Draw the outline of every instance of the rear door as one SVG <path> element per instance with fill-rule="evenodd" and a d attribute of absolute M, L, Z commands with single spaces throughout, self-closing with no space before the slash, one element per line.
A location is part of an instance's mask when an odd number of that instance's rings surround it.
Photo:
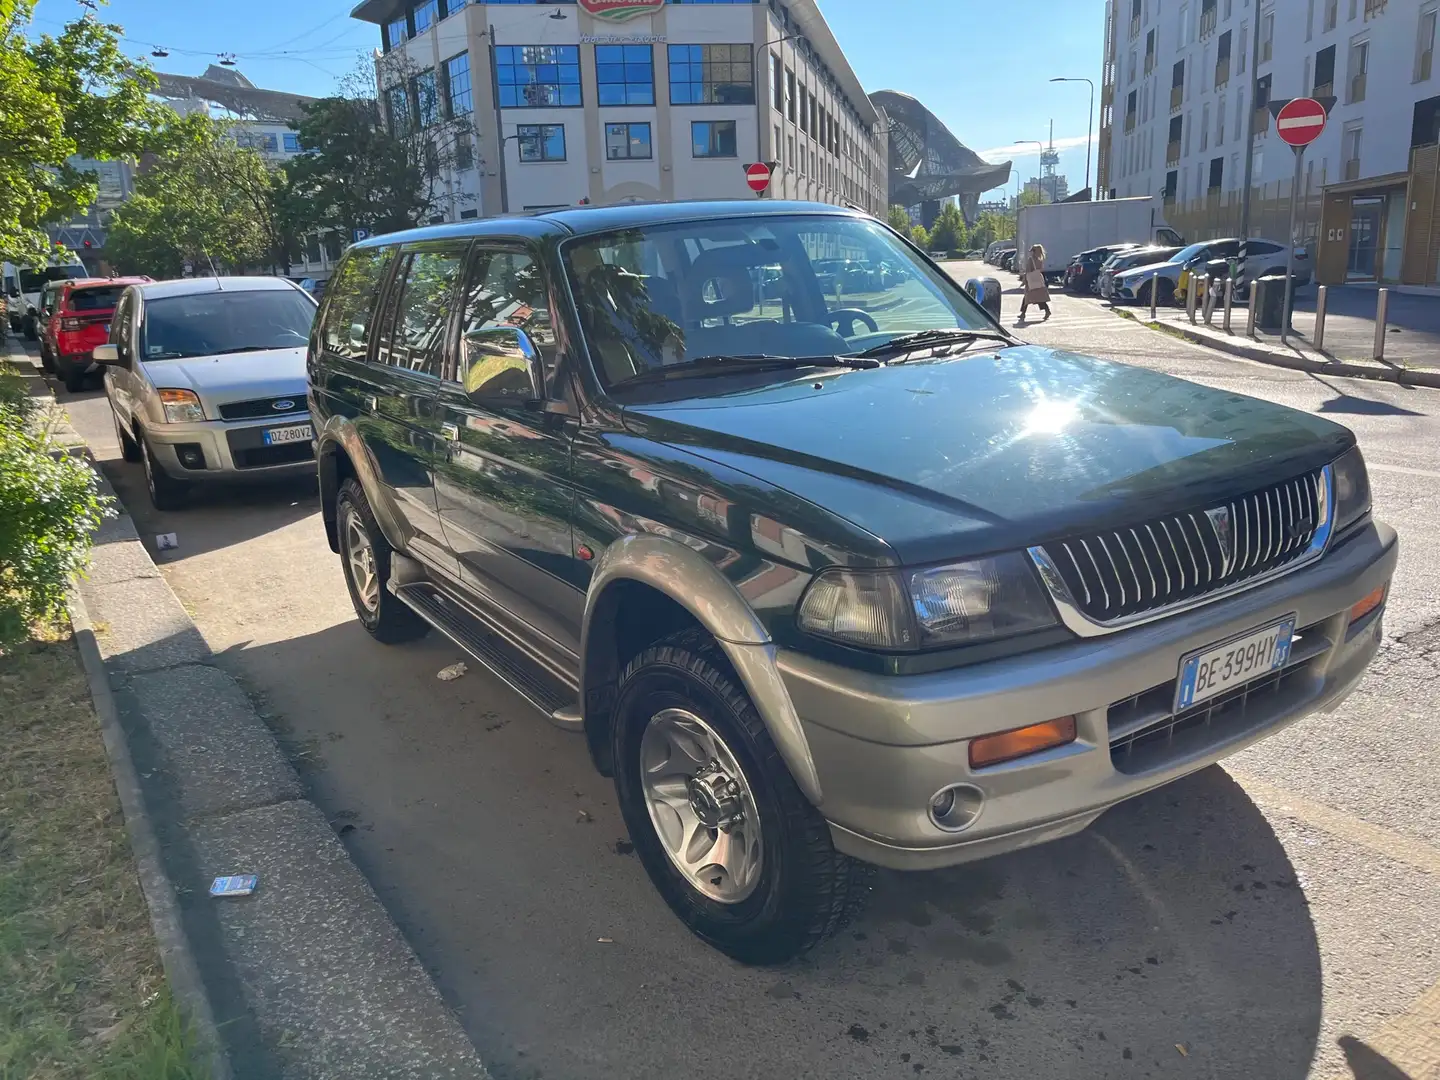
<path fill-rule="evenodd" d="M 440 387 L 439 402 L 448 445 L 445 463 L 437 470 L 437 493 L 446 536 L 458 559 L 463 580 L 486 599 L 500 618 L 511 616 L 510 630 L 563 668 L 572 666 L 578 654 L 584 595 L 575 585 L 571 525 L 574 494 L 570 477 L 570 456 L 576 422 L 537 409 L 528 388 L 526 348 L 533 347 L 543 360 L 550 396 L 562 396 L 555 385 L 557 360 L 550 288 L 538 253 L 521 246 L 479 242 L 473 252 L 464 293 L 456 352 Z"/>

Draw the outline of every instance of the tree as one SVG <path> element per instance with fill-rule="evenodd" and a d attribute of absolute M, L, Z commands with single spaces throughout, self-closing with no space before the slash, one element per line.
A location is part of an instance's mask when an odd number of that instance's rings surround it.
<path fill-rule="evenodd" d="M 119 26 L 102 22 L 91 12 L 65 26 L 58 38 L 46 34 L 33 41 L 27 35 L 36 0 L 0 0 L 0 163 L 0 258 L 18 262 L 45 261 L 50 247 L 43 226 L 73 217 L 92 203 L 98 190 L 95 174 L 76 169 L 68 160 L 76 155 L 98 160 L 138 157 L 161 109 L 147 97 L 156 84 L 153 72 L 122 55 L 118 45 Z"/>
<path fill-rule="evenodd" d="M 169 121 L 152 139 L 153 155 L 137 179 L 133 197 L 115 211 L 109 226 L 107 255 L 112 263 L 126 271 L 169 277 L 182 275 L 186 261 L 199 268 L 236 269 L 267 265 L 273 270 L 289 269 L 284 252 L 286 239 L 276 199 L 285 179 L 269 168 L 258 151 L 237 146 L 223 123 L 200 113 L 181 118 L 172 113 Z"/>
<path fill-rule="evenodd" d="M 931 230 L 930 237 L 930 246 L 937 250 L 955 251 L 964 249 L 967 241 L 967 228 L 963 216 L 958 208 L 952 203 L 947 203 L 941 210 Z"/>
<path fill-rule="evenodd" d="M 930 247 L 930 232 L 921 225 L 917 224 L 910 228 L 910 235 L 913 242 L 920 248 L 928 251 Z"/>
<path fill-rule="evenodd" d="M 911 228 L 911 223 L 908 213 L 902 206 L 893 205 L 888 208 L 887 223 L 894 229 L 902 234 L 909 235 Z"/>
<path fill-rule="evenodd" d="M 375 69 L 387 92 L 385 109 L 372 97 L 374 83 L 357 74 L 342 82 L 341 93 L 312 103 L 297 127 L 303 152 L 289 163 L 292 217 L 313 227 L 338 230 L 348 239 L 358 228 L 376 234 L 409 228 L 438 216 L 470 197 L 450 191 L 442 180 L 445 170 L 473 162 L 475 133 L 471 114 L 448 117 L 451 105 L 439 91 L 434 72 L 415 72 L 401 53 L 386 56 Z"/>

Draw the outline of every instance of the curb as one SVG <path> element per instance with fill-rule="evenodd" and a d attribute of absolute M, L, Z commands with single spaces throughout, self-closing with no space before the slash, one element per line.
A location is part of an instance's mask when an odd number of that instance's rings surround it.
<path fill-rule="evenodd" d="M 1259 346 L 1211 334 L 1176 323 L 1148 321 L 1125 309 L 1112 307 L 1114 314 L 1157 332 L 1174 335 L 1190 342 L 1216 351 L 1270 365 L 1309 373 L 1335 375 L 1394 383 L 1398 385 L 1440 388 L 1440 371 L 1420 370 L 1397 367 L 1369 365 L 1340 360 L 1320 361 L 1289 355 Z"/>
<path fill-rule="evenodd" d="M 165 868 L 160 843 L 149 815 L 109 679 L 85 604 L 77 588 L 71 585 L 68 598 L 69 615 L 85 676 L 101 727 L 101 731 L 161 960 L 172 994 L 197 1033 L 210 1080 L 231 1080 L 233 1074 L 214 1017 L 214 1011 L 189 939 L 184 930 L 174 884 Z M 97 467 L 87 447 L 84 455 L 93 470 Z"/>

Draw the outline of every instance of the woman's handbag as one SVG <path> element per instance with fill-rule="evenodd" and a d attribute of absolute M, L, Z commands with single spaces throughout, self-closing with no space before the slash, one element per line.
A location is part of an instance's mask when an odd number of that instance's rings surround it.
<path fill-rule="evenodd" d="M 1024 278 L 1024 283 L 1027 290 L 1031 290 L 1040 289 L 1045 287 L 1045 280 L 1043 272 L 1034 269 L 1033 271 L 1027 272 Z"/>

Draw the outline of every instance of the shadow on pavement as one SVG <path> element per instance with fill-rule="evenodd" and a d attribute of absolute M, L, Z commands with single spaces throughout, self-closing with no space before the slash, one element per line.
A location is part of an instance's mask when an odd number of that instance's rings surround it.
<path fill-rule="evenodd" d="M 867 909 L 853 927 L 801 960 L 777 969 L 742 968 L 702 945 L 667 912 L 629 849 L 610 783 L 593 772 L 582 740 L 550 727 L 476 664 L 465 678 L 440 684 L 434 673 L 459 653 L 442 639 L 385 649 L 351 621 L 282 642 L 229 650 L 220 661 L 266 694 L 265 707 L 290 746 L 306 747 L 312 796 L 329 818 L 347 823 L 343 839 L 416 949 L 496 1076 L 614 1078 L 687 1075 L 699 1055 L 723 1051 L 729 1075 L 855 1076 L 904 1075 L 1102 1076 L 1129 1068 L 1169 1077 L 1249 1076 L 1301 1080 L 1309 1071 L 1321 1017 L 1321 968 L 1316 933 L 1297 875 L 1266 819 L 1228 774 L 1216 767 L 1114 808 L 1083 835 L 1007 856 L 929 874 L 877 873 Z"/>
<path fill-rule="evenodd" d="M 1347 1035 L 1341 1037 L 1338 1041 L 1355 1080 L 1413 1080 L 1409 1073 L 1393 1064 L 1388 1058 L 1372 1049 L 1366 1043 L 1353 1036 Z"/>

